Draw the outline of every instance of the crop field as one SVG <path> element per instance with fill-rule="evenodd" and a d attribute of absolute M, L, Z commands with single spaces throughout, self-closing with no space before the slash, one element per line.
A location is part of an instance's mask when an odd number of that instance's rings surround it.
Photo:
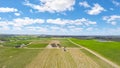
<path fill-rule="evenodd" d="M 29 62 L 33 60 L 32 59 L 37 55 L 37 53 L 41 51 L 41 50 L 34 49 L 30 50 L 26 49 L 22 49 L 10 48 L 6 48 L 0 47 L 0 68 L 24 68 L 26 64 L 31 63 Z"/>
<path fill-rule="evenodd" d="M 96 56 L 87 51 L 79 46 L 72 43 L 68 40 L 69 38 L 43 38 L 37 37 L 21 36 L 17 36 L 15 37 L 10 37 L 6 39 L 6 38 L 3 40 L 7 40 L 0 43 L 0 68 L 114 68 L 114 67 L 104 61 L 100 59 Z M 98 41 L 92 40 L 80 40 L 72 38 L 70 38 L 70 40 L 74 41 L 74 42 L 89 48 L 92 47 L 91 48 L 92 51 L 93 49 L 96 53 L 95 47 L 97 48 L 96 46 L 91 46 L 89 44 L 94 44 L 96 44 L 94 43 Z M 115 57 L 116 55 L 118 59 L 116 60 L 120 60 L 119 59 L 117 55 L 119 50 L 117 52 L 117 47 L 115 47 L 112 49 L 116 48 L 116 52 Z M 17 45 L 21 45 L 24 44 L 25 46 L 17 48 L 16 47 Z M 114 43 L 115 45 L 120 43 L 115 42 Z M 99 47 L 97 47 L 100 48 L 99 44 L 100 43 L 96 43 Z M 108 57 L 105 56 L 107 58 L 112 58 L 108 56 Z M 103 49 L 106 51 L 109 49 Z M 109 43 L 113 43 L 114 42 L 109 42 Z M 100 54 L 102 53 L 98 51 Z M 90 46 L 91 47 L 88 47 L 88 45 Z M 101 50 L 102 48 L 101 46 L 101 49 L 98 50 Z M 87 44 L 86 42 L 88 42 L 88 44 Z M 112 44 L 111 45 L 108 46 L 112 46 Z M 113 53 L 112 55 L 114 56 Z M 107 43 L 106 41 L 105 43 Z M 104 54 L 102 55 L 104 56 Z M 114 61 L 113 59 L 112 61 Z M 53 45 L 55 46 L 52 46 Z"/>
<path fill-rule="evenodd" d="M 64 39 L 56 39 L 59 40 L 62 46 L 67 47 L 79 47 L 71 43 L 67 40 L 63 38 Z"/>
<path fill-rule="evenodd" d="M 108 42 L 110 41 L 106 42 L 102 42 L 95 40 L 86 40 L 74 39 L 72 38 L 71 40 L 78 44 L 79 44 L 88 48 L 95 51 L 96 52 L 107 58 L 112 61 L 113 61 L 118 64 L 120 65 L 120 42 L 114 42 L 116 41 L 112 42 L 114 41 Z"/>
<path fill-rule="evenodd" d="M 38 40 L 33 40 L 29 43 L 27 47 L 30 48 L 42 48 L 46 47 L 49 43 L 51 39 L 49 38 L 41 38 Z"/>

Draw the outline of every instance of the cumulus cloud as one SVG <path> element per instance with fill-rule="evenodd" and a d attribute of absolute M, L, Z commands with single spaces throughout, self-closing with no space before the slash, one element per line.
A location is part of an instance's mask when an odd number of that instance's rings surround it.
<path fill-rule="evenodd" d="M 20 27 L 15 26 L 17 27 L 12 27 L 12 30 L 19 30 L 19 31 L 23 29 Z"/>
<path fill-rule="evenodd" d="M 47 19 L 47 23 L 57 24 L 60 25 L 64 25 L 68 23 L 68 20 L 62 20 L 59 18 L 55 19 Z"/>
<path fill-rule="evenodd" d="M 14 13 L 16 17 L 17 16 L 20 16 L 22 14 L 18 13 Z"/>
<path fill-rule="evenodd" d="M 112 0 L 112 3 L 117 6 L 120 6 L 120 2 L 116 1 L 117 0 Z"/>
<path fill-rule="evenodd" d="M 69 30 L 73 32 L 78 32 L 83 30 L 83 28 L 77 27 L 73 28 Z"/>
<path fill-rule="evenodd" d="M 89 8 L 91 6 L 85 1 L 81 2 L 79 2 L 79 5 L 85 7 L 85 8 Z"/>
<path fill-rule="evenodd" d="M 15 26 L 22 26 L 34 24 L 38 23 L 39 24 L 44 23 L 44 20 L 42 19 L 34 19 L 27 17 L 23 18 L 19 18 L 13 19 L 13 21 L 9 24 L 11 24 Z"/>
<path fill-rule="evenodd" d="M 59 18 L 55 19 L 49 19 L 43 20 L 45 19 L 38 19 L 40 18 L 36 19 L 31 18 L 27 17 L 23 17 L 25 18 L 16 18 L 12 20 L 1 20 L 0 23 L 0 30 L 4 30 L 9 31 L 7 30 L 16 31 L 28 31 L 32 32 L 31 31 L 39 33 L 37 32 L 43 32 L 47 33 L 45 32 L 49 33 L 54 32 L 52 33 L 58 32 L 58 34 L 62 32 L 67 32 L 71 31 L 75 32 L 76 31 L 78 32 L 83 30 L 83 28 L 81 27 L 75 27 L 78 26 L 82 25 L 86 26 L 98 24 L 96 22 L 92 21 L 89 20 L 84 18 L 72 20 L 68 19 L 63 19 Z M 42 25 L 41 27 L 41 24 L 45 24 L 44 26 Z M 50 25 L 45 25 L 48 24 Z M 37 23 L 37 27 L 36 25 Z M 62 25 L 64 26 L 61 26 Z"/>
<path fill-rule="evenodd" d="M 87 1 L 79 2 L 79 5 L 82 6 L 88 9 L 84 11 L 86 12 L 87 14 L 89 14 L 89 15 L 97 15 L 106 10 L 100 5 L 98 3 L 95 3 L 93 7 L 89 5 Z M 89 9 L 89 10 L 88 10 Z"/>
<path fill-rule="evenodd" d="M 11 29 L 7 26 L 4 26 L 0 28 L 2 30 L 7 30 Z"/>
<path fill-rule="evenodd" d="M 39 5 L 30 3 L 29 0 L 26 0 L 24 4 L 25 5 L 30 7 L 38 11 L 39 12 L 47 12 L 45 11 L 50 12 L 52 13 L 57 12 L 70 11 L 74 9 L 73 7 L 75 3 L 75 0 L 40 0 L 40 4 Z"/>
<path fill-rule="evenodd" d="M 25 28 L 25 29 L 33 31 L 42 32 L 47 32 L 49 30 L 47 28 L 36 26 L 38 27 L 33 26 L 29 26 Z"/>
<path fill-rule="evenodd" d="M 52 26 L 51 28 L 50 26 L 50 29 L 55 30 L 61 29 L 61 28 L 56 26 Z"/>
<path fill-rule="evenodd" d="M 1 28 L 0 29 L 3 30 L 9 30 L 10 29 L 8 25 L 8 22 L 6 21 L 0 21 L 0 26 Z"/>
<path fill-rule="evenodd" d="M 3 13 L 14 12 L 16 12 L 19 11 L 15 8 L 4 7 L 0 7 L 0 12 Z"/>
<path fill-rule="evenodd" d="M 92 25 L 97 24 L 96 22 L 92 21 L 89 20 L 84 18 L 74 20 L 64 19 L 59 18 L 55 19 L 47 19 L 47 23 L 55 24 L 62 25 L 70 24 L 79 25 L 89 25 L 94 24 Z"/>
<path fill-rule="evenodd" d="M 32 29 L 34 29 L 36 32 L 45 31 L 46 29 L 43 28 L 37 28 L 36 26 L 33 25 L 37 24 L 39 27 L 42 23 L 45 23 L 43 19 L 33 19 L 33 18 L 25 17 L 25 18 L 16 18 L 12 20 L 9 20 L 9 21 L 7 20 L 0 21 L 0 30 L 4 31 L 5 30 L 6 31 L 10 30 L 10 31 L 16 31 L 17 32 L 17 31 L 27 31 L 27 30 L 33 31 Z M 34 26 L 33 28 L 26 28 L 26 27 Z M 31 29 L 31 30 L 30 29 Z M 25 33 L 26 33 L 26 32 Z"/>
<path fill-rule="evenodd" d="M 42 19 L 34 19 L 27 17 L 23 18 L 18 18 L 14 19 L 11 21 L 6 21 L 8 20 L 2 21 L 0 21 L 0 25 L 1 27 L 6 26 L 19 27 L 21 27 L 34 24 L 40 24 L 44 23 L 44 20 Z"/>
<path fill-rule="evenodd" d="M 40 24 L 45 23 L 46 20 L 46 23 L 60 25 L 65 25 L 69 24 L 76 25 L 84 25 L 88 26 L 89 25 L 93 25 L 98 24 L 96 22 L 88 20 L 89 19 L 84 18 L 72 20 L 68 19 L 63 19 L 59 18 L 55 19 L 46 19 L 48 20 L 41 19 L 37 18 L 39 19 L 28 18 L 30 17 L 26 17 L 22 18 L 16 18 L 10 21 L 4 20 L 6 21 L 0 21 L 0 26 L 8 26 L 9 25 L 17 27 L 28 26 L 26 25 Z"/>
<path fill-rule="evenodd" d="M 0 21 L 0 25 L 1 27 L 6 26 L 8 25 L 7 21 Z"/>
<path fill-rule="evenodd" d="M 107 23 L 109 23 L 113 25 L 116 25 L 118 20 L 120 21 L 120 16 L 118 15 L 112 15 L 110 16 L 105 16 L 104 15 L 103 20 L 107 21 Z"/>
<path fill-rule="evenodd" d="M 101 6 L 98 4 L 94 4 L 94 6 L 89 10 L 87 10 L 87 13 L 91 15 L 97 15 L 101 13 L 103 11 L 105 11 L 105 9 Z"/>
<path fill-rule="evenodd" d="M 115 9 L 111 8 L 109 9 L 113 11 Z"/>
<path fill-rule="evenodd" d="M 91 31 L 95 28 L 92 27 L 90 27 L 85 30 L 90 31 Z"/>

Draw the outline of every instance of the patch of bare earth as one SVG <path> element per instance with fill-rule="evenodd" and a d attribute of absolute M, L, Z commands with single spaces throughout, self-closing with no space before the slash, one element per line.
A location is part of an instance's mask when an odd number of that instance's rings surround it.
<path fill-rule="evenodd" d="M 49 46 L 45 47 L 49 49 L 50 48 L 60 48 L 60 42 L 57 40 L 53 40 L 47 45 Z"/>

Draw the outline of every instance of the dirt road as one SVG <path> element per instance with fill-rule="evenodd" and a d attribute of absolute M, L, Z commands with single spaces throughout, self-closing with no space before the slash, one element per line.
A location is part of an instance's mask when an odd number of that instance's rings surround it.
<path fill-rule="evenodd" d="M 89 57 L 87 56 L 82 52 L 81 52 L 79 48 L 72 48 L 74 49 L 70 48 L 66 50 L 68 51 L 66 52 L 64 52 L 63 49 L 45 49 L 41 52 L 40 52 L 36 58 L 29 64 L 25 67 L 27 68 L 102 68 L 98 65 L 100 64 L 98 64 Z"/>

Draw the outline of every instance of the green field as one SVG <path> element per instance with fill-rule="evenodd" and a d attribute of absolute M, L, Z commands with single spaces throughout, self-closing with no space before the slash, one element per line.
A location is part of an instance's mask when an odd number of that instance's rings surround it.
<path fill-rule="evenodd" d="M 109 59 L 112 61 L 113 61 L 118 64 L 120 65 L 120 42 L 101 42 L 94 40 L 83 40 L 79 39 L 71 38 L 72 41 L 83 46 L 88 48 L 96 52 Z"/>
<path fill-rule="evenodd" d="M 68 40 L 69 38 L 43 38 L 37 37 L 19 36 L 15 36 L 17 37 L 13 37 L 5 38 L 6 41 L 2 42 L 0 45 L 4 45 L 2 46 L 0 46 L 0 68 L 35 68 L 34 65 L 37 68 L 41 67 L 42 68 L 71 68 L 80 68 L 81 66 L 84 68 L 85 68 L 88 66 L 89 66 L 88 68 L 112 68 L 111 65 L 110 65 L 84 49 L 72 43 Z M 99 42 L 95 40 L 81 40 L 73 38 L 70 38 L 73 41 L 90 49 L 95 51 L 96 52 L 113 61 L 119 64 L 119 60 L 120 53 L 119 55 L 120 50 L 119 49 L 120 47 L 119 42 Z M 68 52 L 64 52 L 63 48 L 45 48 L 53 41 L 59 41 L 61 46 L 64 47 L 68 48 L 67 51 Z M 20 45 L 22 44 L 25 44 L 26 46 L 22 48 L 15 48 L 15 46 Z M 40 65 L 42 66 L 39 66 Z"/>
<path fill-rule="evenodd" d="M 24 44 L 26 45 L 31 41 L 29 40 L 18 40 L 16 41 L 6 41 L 6 42 L 1 45 L 3 45 L 7 47 L 13 47 Z"/>
<path fill-rule="evenodd" d="M 34 49 L 30 49 L 32 50 L 28 49 L 21 49 L 11 48 L 7 48 L 3 47 L 5 48 L 0 47 L 0 68 L 24 68 L 25 66 L 26 65 L 31 62 L 36 55 L 37 55 L 40 50 Z"/>
<path fill-rule="evenodd" d="M 51 38 L 41 38 L 37 40 L 33 40 L 30 42 L 31 43 L 26 46 L 29 48 L 43 48 L 47 46 L 51 40 Z"/>
<path fill-rule="evenodd" d="M 73 44 L 68 41 L 67 38 L 58 38 L 53 40 L 57 40 L 60 41 L 61 46 L 66 47 L 80 47 L 78 46 Z"/>

